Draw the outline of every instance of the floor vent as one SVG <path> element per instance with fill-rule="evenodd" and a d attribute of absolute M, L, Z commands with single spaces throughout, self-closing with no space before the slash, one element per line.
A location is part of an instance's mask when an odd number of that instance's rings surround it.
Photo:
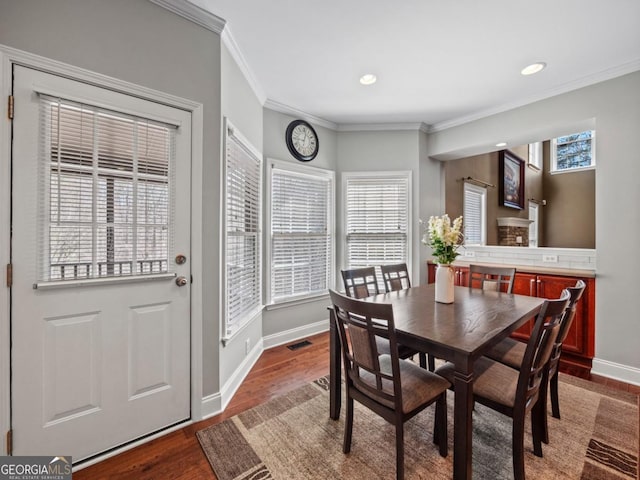
<path fill-rule="evenodd" d="M 287 346 L 287 348 L 291 350 L 296 350 L 307 346 L 312 344 L 310 341 L 306 340 L 293 344 Z"/>

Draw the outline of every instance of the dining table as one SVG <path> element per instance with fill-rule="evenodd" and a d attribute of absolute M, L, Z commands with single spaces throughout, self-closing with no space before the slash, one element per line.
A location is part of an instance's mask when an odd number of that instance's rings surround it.
<path fill-rule="evenodd" d="M 541 298 L 465 287 L 455 287 L 453 304 L 443 304 L 435 301 L 435 284 L 427 284 L 364 298 L 365 302 L 390 303 L 393 307 L 393 314 L 398 343 L 416 350 L 453 363 L 455 367 L 454 384 L 454 438 L 453 479 L 458 480 L 472 480 L 472 432 L 474 365 L 475 361 L 503 339 L 519 328 L 539 312 L 545 300 Z M 330 399 L 330 418 L 336 420 L 340 417 L 341 399 L 341 350 L 334 311 L 330 306 L 330 377 L 329 381 Z"/>

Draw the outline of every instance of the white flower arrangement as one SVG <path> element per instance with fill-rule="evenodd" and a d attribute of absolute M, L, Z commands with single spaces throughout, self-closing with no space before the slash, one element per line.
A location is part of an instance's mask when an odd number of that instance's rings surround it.
<path fill-rule="evenodd" d="M 463 239 L 462 229 L 463 225 L 463 217 L 459 216 L 452 223 L 448 215 L 445 214 L 441 217 L 432 216 L 429 220 L 422 239 L 422 243 L 433 248 L 433 256 L 437 258 L 437 263 L 444 265 L 451 264 L 459 254 L 457 251 L 462 243 Z"/>

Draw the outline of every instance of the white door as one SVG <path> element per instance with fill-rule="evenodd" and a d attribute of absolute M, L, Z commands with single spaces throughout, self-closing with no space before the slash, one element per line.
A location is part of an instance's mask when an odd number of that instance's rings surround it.
<path fill-rule="evenodd" d="M 75 462 L 189 418 L 190 414 L 190 113 L 60 77 L 17 66 L 14 70 L 15 115 L 13 120 L 12 237 L 13 285 L 11 291 L 12 355 L 12 409 L 13 455 L 72 455 Z M 179 253 L 187 257 L 185 262 L 175 261 Z M 184 278 L 182 287 L 175 281 Z"/>

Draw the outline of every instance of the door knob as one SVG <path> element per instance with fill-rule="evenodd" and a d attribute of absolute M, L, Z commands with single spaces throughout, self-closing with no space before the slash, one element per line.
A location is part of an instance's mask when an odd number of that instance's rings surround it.
<path fill-rule="evenodd" d="M 184 276 L 180 276 L 175 279 L 175 281 L 176 285 L 180 287 L 187 285 L 188 281 L 186 277 Z"/>

